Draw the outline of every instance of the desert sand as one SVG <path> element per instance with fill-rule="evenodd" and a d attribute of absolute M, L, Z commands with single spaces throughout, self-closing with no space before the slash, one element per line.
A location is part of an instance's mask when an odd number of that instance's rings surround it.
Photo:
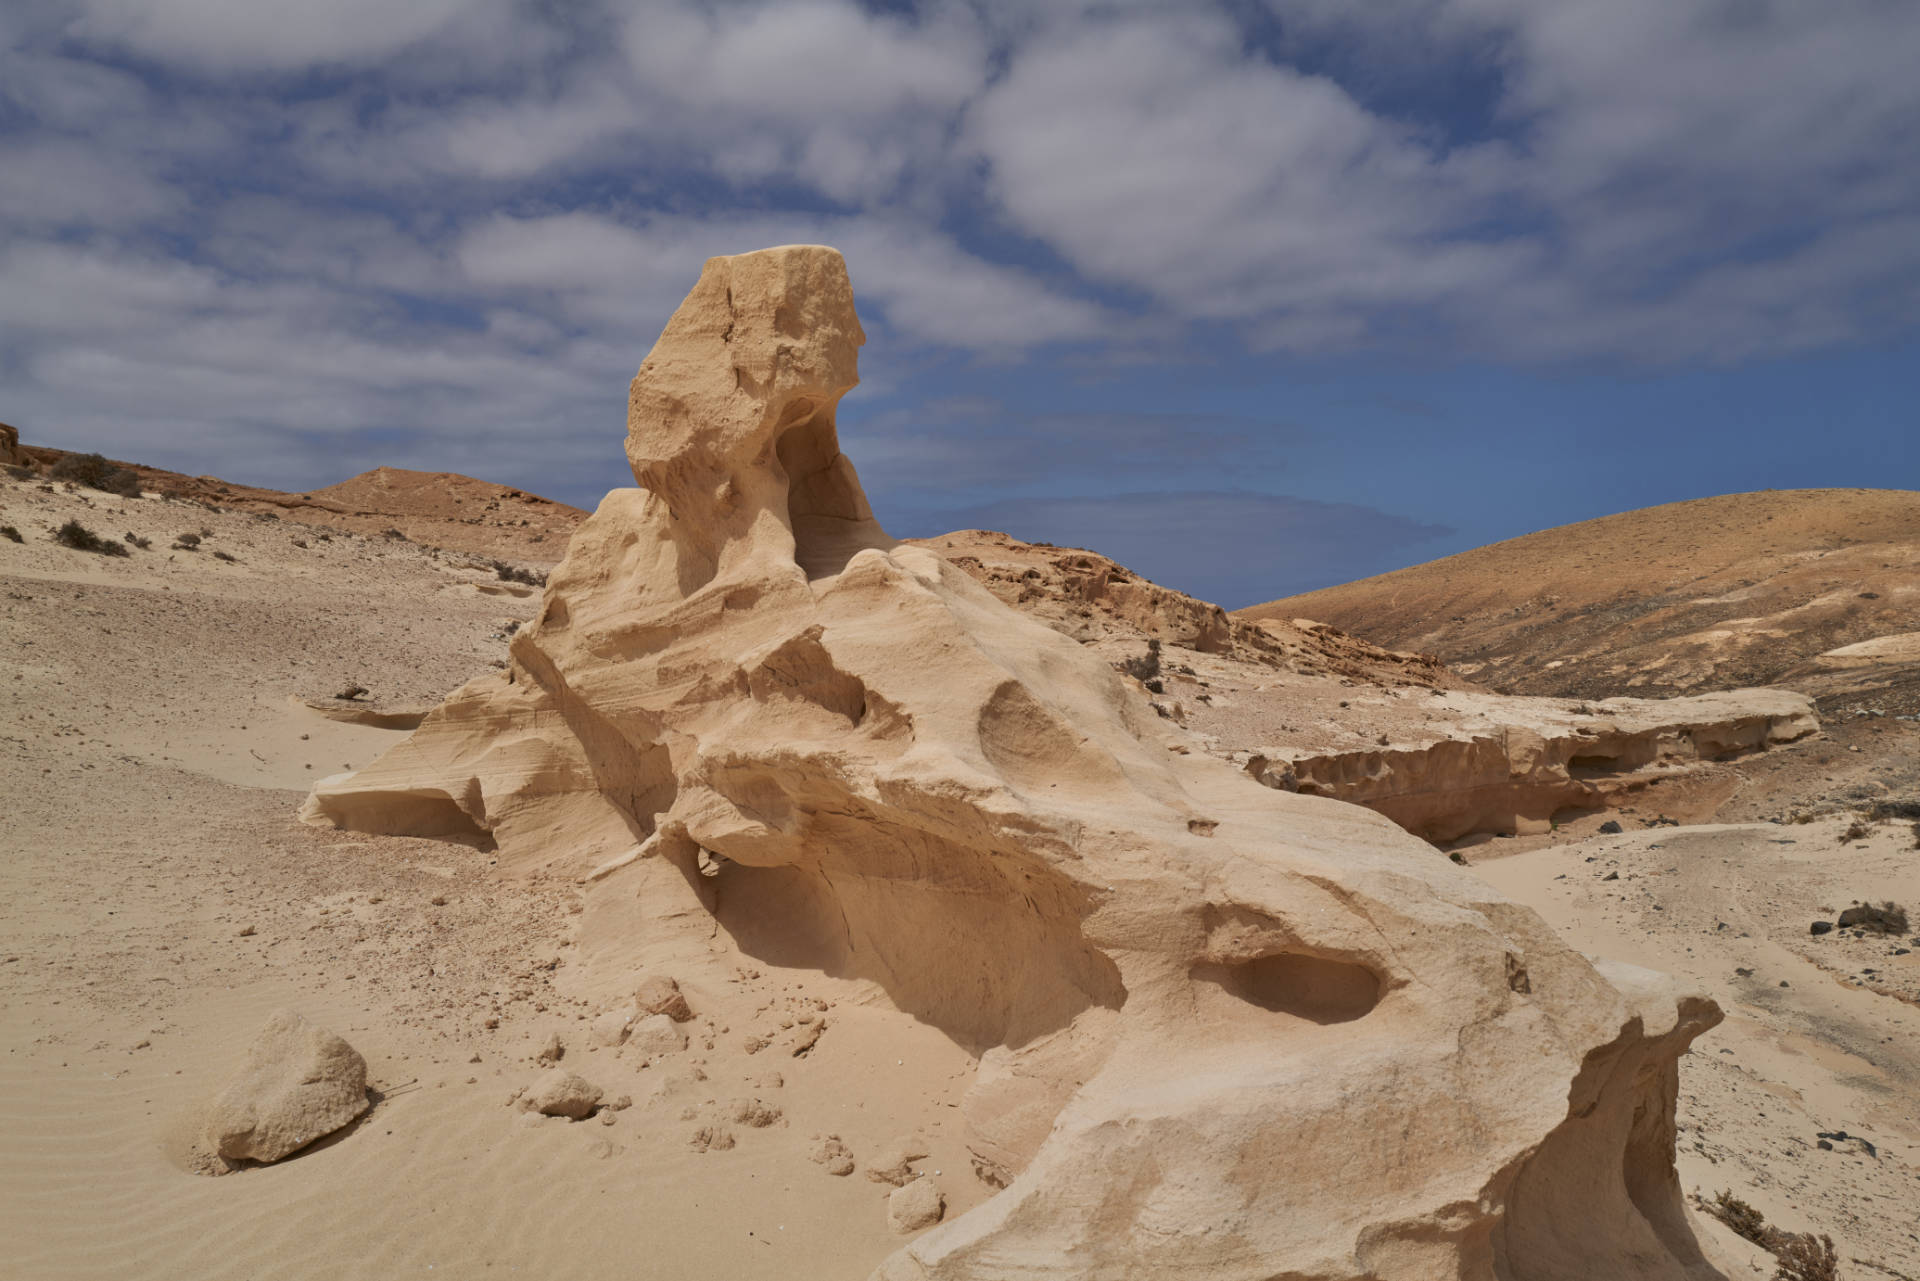
<path fill-rule="evenodd" d="M 612 493 L 541 589 L 503 580 L 488 558 L 541 549 L 489 491 L 423 481 L 380 487 L 404 539 L 266 499 L 119 497 L 31 478 L 0 481 L 3 645 L 17 658 L 0 734 L 5 866 L 0 1155 L 13 1267 L 28 1277 L 462 1276 L 1769 1276 L 1773 1260 L 1685 1203 L 1727 1187 L 1788 1229 L 1832 1233 L 1847 1276 L 1920 1275 L 1919 967 L 1905 938 L 1807 928 L 1861 898 L 1920 900 L 1910 823 L 1870 811 L 1916 797 L 1916 726 L 1893 717 L 1826 717 L 1792 690 L 1724 691 L 1713 708 L 1498 697 L 1428 657 L 1379 648 L 1311 622 L 1237 620 L 1089 554 L 976 531 L 900 545 L 875 526 L 832 433 L 832 404 L 853 385 L 858 330 L 836 254 L 793 250 L 714 262 L 636 379 L 628 448 L 643 488 Z M 208 1178 L 207 1108 L 271 1012 L 286 1007 L 340 1034 L 365 1060 L 371 1110 L 296 1156 Z M 1643 747 L 1599 781 L 1563 751 L 1526 801 L 1489 805 L 1437 766 L 1459 743 L 1552 744 L 1606 727 Z M 71 519 L 152 545 L 105 558 L 49 537 Z M 559 1072 L 599 1091 L 582 1120 L 540 1114 Z M 1444 851 L 1405 829 L 1464 820 Z M 690 1017 L 650 1013 L 670 976 Z M 417 514 L 393 490 L 454 495 Z M 364 484 L 339 509 L 376 514 Z M 1382 800 L 1420 792 L 1417 817 Z"/>

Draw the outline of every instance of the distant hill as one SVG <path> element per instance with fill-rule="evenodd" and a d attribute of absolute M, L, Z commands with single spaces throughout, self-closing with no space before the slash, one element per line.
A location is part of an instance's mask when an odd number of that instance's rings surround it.
<path fill-rule="evenodd" d="M 556 563 L 564 554 L 569 539 L 586 512 L 525 491 L 458 474 L 381 467 L 327 487 L 301 493 L 246 486 L 211 476 L 191 476 L 135 463 L 114 461 L 134 471 L 147 491 L 237 511 L 268 512 L 287 519 L 375 536 L 395 528 L 411 541 L 493 558 L 546 563 Z M 19 449 L 28 465 L 47 470 L 70 452 L 27 444 Z"/>
<path fill-rule="evenodd" d="M 1864 666 L 1819 657 L 1876 638 L 1920 632 L 1920 491 L 1830 489 L 1744 493 L 1664 505 L 1554 528 L 1376 577 L 1239 610 L 1242 619 L 1311 617 L 1380 645 L 1435 653 L 1463 674 L 1503 692 L 1583 697 L 1676 694 L 1760 684 L 1793 683 L 1830 701 L 1886 702 L 1870 690 L 1901 684 L 1887 711 L 1905 710 L 1920 697 L 1920 671 L 1912 664 L 1862 680 Z M 1886 646 L 1885 655 L 1909 654 L 1912 647 Z M 1843 681 L 1828 679 L 1841 667 L 1851 674 Z"/>

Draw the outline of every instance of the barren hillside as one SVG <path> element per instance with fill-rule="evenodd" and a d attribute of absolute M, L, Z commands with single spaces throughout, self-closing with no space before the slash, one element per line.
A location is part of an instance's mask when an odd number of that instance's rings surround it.
<path fill-rule="evenodd" d="M 270 515 L 364 535 L 383 535 L 395 529 L 409 541 L 476 555 L 550 564 L 561 558 L 570 535 L 586 512 L 525 491 L 450 472 L 430 472 L 380 467 L 331 486 L 304 492 L 288 492 L 234 483 L 212 476 L 193 476 L 115 459 L 114 465 L 134 472 L 143 491 L 198 504 L 256 515 Z M 72 451 L 29 445 L 21 448 L 25 466 L 44 478 Z"/>
<path fill-rule="evenodd" d="M 1503 692 L 1582 697 L 1671 694 L 1781 683 L 1819 695 L 1825 707 L 1871 706 L 1901 712 L 1920 710 L 1920 668 L 1910 661 L 1911 646 L 1820 658 L 1866 641 L 1920 631 L 1920 492 L 1892 490 L 1835 489 L 1734 494 L 1661 506 L 1550 529 L 1380 576 L 1248 608 L 1242 618 L 1319 619 L 1387 647 L 1434 652 L 1462 673 Z"/>

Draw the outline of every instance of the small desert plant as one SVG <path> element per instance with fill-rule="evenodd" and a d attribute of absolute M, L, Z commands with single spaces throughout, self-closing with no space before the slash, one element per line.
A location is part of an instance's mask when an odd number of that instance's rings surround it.
<path fill-rule="evenodd" d="M 52 479 L 83 485 L 91 488 L 125 497 L 139 497 L 141 490 L 138 475 L 130 469 L 120 467 L 96 453 L 66 455 L 55 463 L 49 473 Z"/>
<path fill-rule="evenodd" d="M 236 558 L 227 552 L 220 550 L 216 550 L 211 554 L 217 559 L 230 563 L 238 563 Z"/>
<path fill-rule="evenodd" d="M 35 479 L 36 473 L 33 468 L 27 466 L 7 465 L 4 470 L 13 480 L 24 481 Z"/>
<path fill-rule="evenodd" d="M 397 528 L 390 528 L 384 531 L 383 536 L 389 540 L 402 541 L 409 541 L 404 533 Z"/>
<path fill-rule="evenodd" d="M 1878 801 L 1873 803 L 1868 811 L 1867 816 L 1871 821 L 1880 822 L 1891 820 L 1920 820 L 1920 801 L 1912 800 Z"/>
<path fill-rule="evenodd" d="M 10 525 L 0 526 L 0 536 L 14 543 L 23 543 L 24 539 L 16 527 Z"/>
<path fill-rule="evenodd" d="M 350 684 L 335 695 L 336 699 L 343 701 L 354 701 L 362 698 L 369 692 L 366 687 L 356 684 Z"/>
<path fill-rule="evenodd" d="M 502 560 L 495 559 L 489 563 L 499 580 L 531 586 L 545 587 L 547 580 L 547 575 L 522 567 L 512 565 Z"/>
<path fill-rule="evenodd" d="M 1774 1281 L 1838 1281 L 1837 1252 L 1831 1237 L 1826 1235 L 1780 1233 L 1778 1246 L 1774 1250 L 1778 1264 Z"/>
<path fill-rule="evenodd" d="M 1772 1281 L 1838 1281 L 1837 1252 L 1830 1236 L 1784 1232 L 1767 1224 L 1762 1213 L 1724 1189 L 1711 1202 L 1695 1196 L 1696 1204 L 1740 1236 L 1774 1254 L 1778 1264 Z"/>
<path fill-rule="evenodd" d="M 1864 822 L 1856 820 L 1849 825 L 1840 838 L 1842 844 L 1846 844 L 1866 838 L 1870 833 L 1870 827 Z"/>
<path fill-rule="evenodd" d="M 1878 905 L 1863 903 L 1852 906 L 1840 913 L 1838 920 L 1841 929 L 1850 928 L 1890 935 L 1905 935 L 1910 924 L 1907 914 L 1901 905 L 1889 900 Z"/>
<path fill-rule="evenodd" d="M 1148 639 L 1146 653 L 1141 656 L 1123 660 L 1117 665 L 1121 672 L 1145 683 L 1158 677 L 1161 672 L 1161 641 L 1157 638 Z"/>
<path fill-rule="evenodd" d="M 201 535 L 189 532 L 177 535 L 174 548 L 191 551 L 197 550 L 201 541 Z"/>
<path fill-rule="evenodd" d="M 130 554 L 125 544 L 101 537 L 76 520 L 69 519 L 53 536 L 56 541 L 69 548 L 112 557 L 125 557 Z"/>
<path fill-rule="evenodd" d="M 1769 1242 L 1775 1231 L 1766 1224 L 1763 1214 L 1740 1198 L 1734 1197 L 1729 1190 L 1721 1190 L 1711 1202 L 1696 1198 L 1700 1208 L 1721 1222 L 1744 1239 L 1770 1249 Z"/>
<path fill-rule="evenodd" d="M 148 550 L 151 546 L 151 539 L 137 535 L 130 531 L 124 534 L 124 542 L 142 550 Z"/>

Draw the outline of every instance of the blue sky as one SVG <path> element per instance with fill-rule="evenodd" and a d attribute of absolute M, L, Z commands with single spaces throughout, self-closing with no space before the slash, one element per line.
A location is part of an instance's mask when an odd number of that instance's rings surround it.
<path fill-rule="evenodd" d="M 1592 515 L 1727 491 L 1833 485 L 1920 486 L 1920 10 L 1902 0 L 1236 0 L 1089 4 L 464 0 L 15 0 L 0 12 L 0 410 L 29 439 L 251 482 L 304 489 L 382 464 L 474 473 L 588 506 L 622 483 L 625 383 L 707 255 L 813 240 L 845 251 L 870 338 L 841 432 L 884 522 L 902 536 L 973 524 L 1103 550 L 1158 580 L 1237 607 Z"/>

